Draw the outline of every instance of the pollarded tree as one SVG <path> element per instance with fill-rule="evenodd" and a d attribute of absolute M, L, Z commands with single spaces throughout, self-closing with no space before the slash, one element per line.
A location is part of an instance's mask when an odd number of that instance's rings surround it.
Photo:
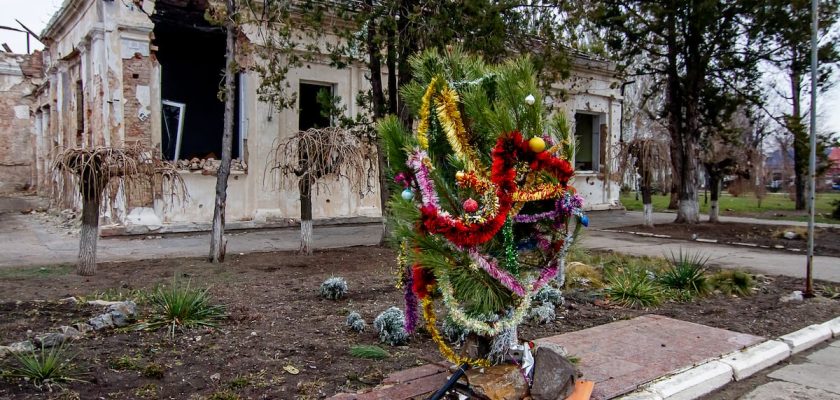
<path fill-rule="evenodd" d="M 72 148 L 59 153 L 53 161 L 52 168 L 61 181 L 69 181 L 77 187 L 82 203 L 80 246 L 77 268 L 78 275 L 94 275 L 96 271 L 96 255 L 99 232 L 99 215 L 107 189 L 123 192 L 126 197 L 126 204 L 131 204 L 131 199 L 134 195 L 167 196 L 170 203 L 184 200 L 187 194 L 185 185 L 173 164 L 161 159 L 159 150 L 138 145 L 121 148 L 106 147 L 86 148 Z M 68 195 L 66 191 L 58 191 L 60 197 Z"/>
<path fill-rule="evenodd" d="M 298 132 L 284 140 L 276 141 L 269 155 L 269 162 L 271 166 L 275 185 L 281 188 L 288 188 L 297 183 L 300 196 L 301 254 L 312 254 L 312 189 L 321 187 L 327 189 L 327 179 L 345 180 L 353 190 L 362 194 L 371 191 L 373 185 L 369 177 L 375 170 L 376 157 L 369 133 L 363 129 L 347 129 L 335 127 L 314 128 Z"/>

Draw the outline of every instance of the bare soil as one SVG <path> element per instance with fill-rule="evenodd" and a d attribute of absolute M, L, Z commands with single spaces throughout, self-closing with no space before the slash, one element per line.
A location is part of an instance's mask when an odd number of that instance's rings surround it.
<path fill-rule="evenodd" d="M 807 248 L 807 230 L 803 227 L 749 224 L 728 222 L 714 223 L 705 222 L 697 224 L 659 224 L 652 228 L 641 225 L 626 226 L 617 229 L 627 231 L 650 233 L 661 235 L 668 235 L 676 239 L 691 240 L 695 234 L 697 238 L 717 240 L 721 243 L 729 244 L 736 243 L 749 243 L 783 251 L 794 249 L 805 252 Z M 814 251 L 815 255 L 834 256 L 840 256 L 840 228 L 815 228 L 815 244 Z M 783 236 L 785 232 L 793 232 L 798 236 L 794 239 L 787 239 Z"/>
<path fill-rule="evenodd" d="M 76 355 L 74 363 L 88 383 L 69 383 L 49 393 L 20 380 L 0 379 L 0 399 L 50 398 L 113 399 L 159 398 L 166 399 L 232 398 L 221 394 L 233 394 L 246 398 L 322 398 L 340 392 L 352 392 L 377 385 L 389 373 L 441 359 L 426 333 L 415 334 L 408 346 L 386 347 L 392 356 L 380 361 L 355 358 L 347 354 L 350 345 L 379 343 L 372 328 L 358 335 L 345 328 L 345 316 L 351 311 L 359 311 L 370 325 L 375 316 L 392 305 L 402 306 L 402 293 L 394 287 L 394 251 L 376 247 L 361 247 L 319 252 L 310 257 L 287 253 L 260 253 L 230 257 L 221 267 L 196 258 L 170 259 L 101 264 L 95 277 L 78 277 L 66 266 L 13 270 L 0 268 L 0 343 L 7 345 L 71 322 L 83 321 L 100 312 L 96 307 L 58 304 L 58 300 L 70 296 L 94 296 L 97 292 L 126 293 L 179 279 L 190 279 L 193 285 L 210 285 L 214 299 L 227 306 L 230 316 L 216 329 L 203 329 L 179 333 L 173 341 L 164 332 L 112 331 L 96 333 L 70 344 L 69 351 Z M 776 336 L 840 315 L 840 301 L 817 297 L 803 302 L 779 302 L 780 297 L 802 287 L 802 281 L 785 277 L 765 277 L 754 295 L 744 298 L 715 295 L 687 303 L 666 303 L 653 310 L 637 310 L 611 307 L 586 292 L 570 292 L 555 322 L 544 325 L 527 324 L 519 330 L 523 341 L 540 338 L 651 313 L 761 336 Z M 321 282 L 331 276 L 343 276 L 349 283 L 348 297 L 337 301 L 321 300 L 316 293 Z M 10 368 L 12 359 L 0 360 L 0 370 Z M 149 304 L 140 304 L 141 319 L 149 310 Z M 301 372 L 293 375 L 283 369 L 291 365 Z"/>

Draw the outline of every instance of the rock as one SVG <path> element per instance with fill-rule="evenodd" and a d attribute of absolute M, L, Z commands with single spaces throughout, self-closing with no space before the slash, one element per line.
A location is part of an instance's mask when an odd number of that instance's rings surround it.
<path fill-rule="evenodd" d="M 786 296 L 784 296 L 780 298 L 780 302 L 787 303 L 785 302 L 796 301 L 802 301 L 804 300 L 803 293 L 802 291 L 797 290 Z"/>
<path fill-rule="evenodd" d="M 35 340 L 36 345 L 47 348 L 52 347 L 59 346 L 69 339 L 68 337 L 61 333 L 46 333 L 48 334 L 36 335 Z"/>
<path fill-rule="evenodd" d="M 10 345 L 6 348 L 12 353 L 18 353 L 29 352 L 34 351 L 35 347 L 33 343 L 27 340 L 28 341 L 17 342 Z"/>
<path fill-rule="evenodd" d="M 524 398 L 528 395 L 528 386 L 523 375 L 518 366 L 510 364 L 503 364 L 480 369 L 471 369 L 466 372 L 467 379 L 471 388 L 477 395 L 486 397 L 491 400 L 520 400 Z"/>
<path fill-rule="evenodd" d="M 114 322 L 110 313 L 105 313 L 91 319 L 87 322 L 95 332 L 100 330 L 114 327 Z"/>
<path fill-rule="evenodd" d="M 576 378 L 578 374 L 577 368 L 566 358 L 567 352 L 562 346 L 551 343 L 541 343 L 536 350 L 534 372 L 531 390 L 531 395 L 534 400 L 557 400 L 564 399 L 570 395 L 574 390 Z"/>
<path fill-rule="evenodd" d="M 73 327 L 67 326 L 62 326 L 58 328 L 61 333 L 61 334 L 65 335 L 68 339 L 77 339 L 82 337 L 83 335 L 84 334 L 77 329 Z M 87 326 L 86 323 L 85 326 Z"/>
<path fill-rule="evenodd" d="M 72 326 L 79 332 L 79 333 L 83 335 L 92 330 L 92 326 L 87 323 L 77 323 Z"/>
<path fill-rule="evenodd" d="M 0 346 L 0 359 L 2 359 L 6 357 L 8 355 L 12 353 L 9 347 L 7 346 Z"/>
<path fill-rule="evenodd" d="M 133 322 L 134 322 L 136 314 L 136 304 L 132 301 L 126 301 L 111 305 L 107 309 L 115 326 L 120 327 L 126 326 Z"/>
<path fill-rule="evenodd" d="M 79 300 L 76 298 L 72 296 L 70 297 L 69 297 L 62 299 L 59 300 L 59 303 L 66 304 L 72 304 L 74 305 L 79 303 Z"/>
<path fill-rule="evenodd" d="M 109 307 L 113 305 L 121 303 L 122 302 L 116 301 L 95 300 L 91 300 L 86 303 L 93 306 L 104 306 Z"/>
<path fill-rule="evenodd" d="M 784 238 L 789 240 L 793 240 L 798 238 L 800 236 L 796 233 L 791 231 L 785 231 L 783 235 Z"/>

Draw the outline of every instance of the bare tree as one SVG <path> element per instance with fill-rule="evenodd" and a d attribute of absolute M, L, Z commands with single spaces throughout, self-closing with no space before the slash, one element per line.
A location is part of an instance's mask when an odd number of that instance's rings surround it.
<path fill-rule="evenodd" d="M 186 188 L 174 165 L 161 159 L 159 150 L 138 145 L 124 148 L 101 147 L 91 148 L 72 148 L 59 153 L 53 161 L 52 170 L 58 175 L 59 187 L 64 187 L 62 181 L 75 183 L 82 200 L 82 212 L 79 256 L 77 266 L 77 274 L 86 276 L 94 275 L 96 271 L 96 253 L 99 234 L 99 214 L 103 201 L 103 197 L 109 187 L 115 190 L 121 188 L 127 198 L 126 204 L 130 204 L 131 195 L 170 196 L 170 201 L 183 201 L 186 196 Z M 68 195 L 67 191 L 58 191 L 59 197 Z"/>
<path fill-rule="evenodd" d="M 216 193 L 214 205 L 214 214 L 212 223 L 209 259 L 214 263 L 219 263 L 224 261 L 226 246 L 226 240 L 224 236 L 226 200 L 226 193 L 232 158 L 232 148 L 236 81 L 235 83 L 236 53 L 236 44 L 237 26 L 235 21 L 236 15 L 236 0 L 225 0 L 226 8 L 224 23 L 226 34 L 226 52 L 224 94 L 225 103 L 221 161 L 217 174 Z"/>
<path fill-rule="evenodd" d="M 313 129 L 298 132 L 286 139 L 275 142 L 267 160 L 272 166 L 271 171 L 277 179 L 275 186 L 288 188 L 296 182 L 299 190 L 301 207 L 300 211 L 301 237 L 300 253 L 312 254 L 312 189 L 320 187 L 327 189 L 326 178 L 346 179 L 352 189 L 363 195 L 371 191 L 373 184 L 370 178 L 376 170 L 375 146 L 365 129 L 327 128 Z"/>
<path fill-rule="evenodd" d="M 670 173 L 671 161 L 669 152 L 671 147 L 667 141 L 656 137 L 637 137 L 625 143 L 620 156 L 620 165 L 632 171 L 640 177 L 639 187 L 642 194 L 644 221 L 644 226 L 653 227 L 653 221 L 652 192 L 654 187 L 665 188 L 670 188 Z"/>

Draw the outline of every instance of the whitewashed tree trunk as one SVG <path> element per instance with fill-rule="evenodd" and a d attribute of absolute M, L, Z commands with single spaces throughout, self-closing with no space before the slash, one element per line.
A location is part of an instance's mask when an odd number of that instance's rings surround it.
<path fill-rule="evenodd" d="M 226 0 L 228 18 L 225 23 L 226 35 L 225 93 L 224 126 L 223 130 L 221 162 L 217 175 L 216 192 L 209 258 L 212 263 L 223 263 L 226 250 L 226 240 L 224 236 L 226 201 L 226 193 L 232 157 L 232 145 L 235 102 L 235 55 L 236 35 L 234 23 L 232 19 L 235 13 L 235 0 Z"/>
<path fill-rule="evenodd" d="M 299 186 L 301 206 L 301 242 L 299 251 L 301 254 L 312 255 L 312 203 L 311 192 L 313 180 L 312 176 L 309 170 L 305 170 L 300 179 Z"/>
<path fill-rule="evenodd" d="M 643 205 L 644 226 L 649 227 L 654 227 L 653 218 L 653 205 L 648 203 Z"/>
<path fill-rule="evenodd" d="M 299 252 L 308 255 L 312 254 L 312 240 L 313 224 L 312 220 L 301 220 L 301 240 Z"/>
<path fill-rule="evenodd" d="M 84 276 L 91 276 L 95 274 L 96 270 L 96 259 L 97 245 L 99 234 L 99 222 L 100 196 L 95 194 L 94 196 L 83 196 L 79 254 L 77 265 L 77 274 Z"/>
<path fill-rule="evenodd" d="M 715 223 L 719 222 L 719 207 L 718 200 L 711 200 L 710 202 L 709 213 L 709 222 L 713 222 Z"/>

